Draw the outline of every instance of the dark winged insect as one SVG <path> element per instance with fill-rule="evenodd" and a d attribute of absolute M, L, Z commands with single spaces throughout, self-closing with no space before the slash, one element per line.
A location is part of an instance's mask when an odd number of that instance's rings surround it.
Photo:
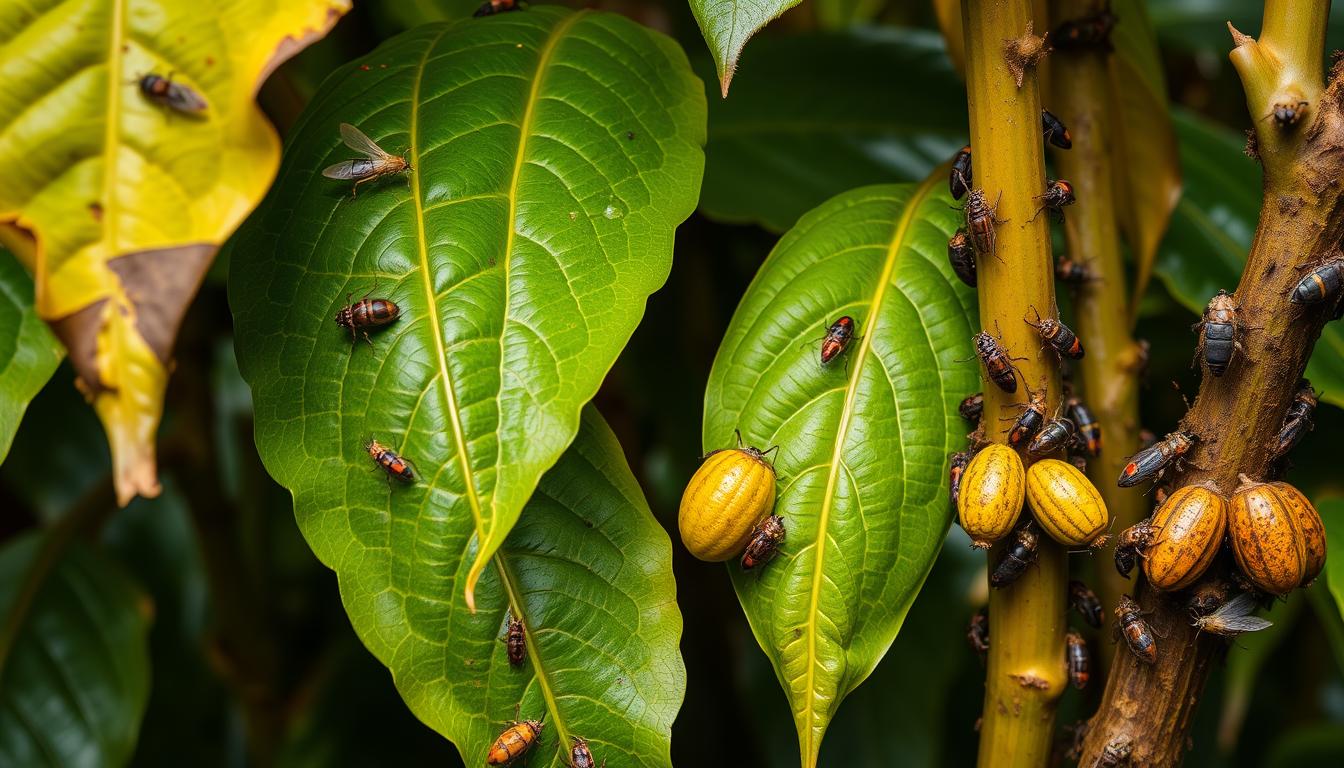
<path fill-rule="evenodd" d="M 1070 149 L 1072 145 L 1071 136 L 1066 126 L 1053 114 L 1047 110 L 1042 109 L 1042 125 L 1044 137 L 1048 143 L 1062 149 Z"/>
<path fill-rule="evenodd" d="M 1071 182 L 1064 180 L 1047 180 L 1047 187 L 1046 192 L 1033 198 L 1042 201 L 1042 205 L 1038 208 L 1032 218 L 1033 219 L 1045 210 L 1049 210 L 1052 215 L 1057 215 L 1062 218 L 1062 208 L 1077 202 Z"/>
<path fill-rule="evenodd" d="M 983 660 L 989 649 L 989 632 L 988 617 L 985 609 L 981 608 L 971 617 L 968 627 L 966 636 L 969 645 Z"/>
<path fill-rule="evenodd" d="M 1077 432 L 1073 421 L 1062 417 L 1050 420 L 1039 431 L 1027 446 L 1027 452 L 1034 456 L 1044 456 L 1075 442 L 1077 438 Z"/>
<path fill-rule="evenodd" d="M 977 392 L 964 398 L 960 403 L 958 407 L 958 411 L 961 417 L 967 421 L 973 424 L 979 421 L 983 413 L 984 403 L 984 397 L 983 393 Z"/>
<path fill-rule="evenodd" d="M 1039 431 L 1045 420 L 1046 396 L 1046 391 L 1044 387 L 1038 391 L 1029 391 L 1029 403 L 1014 403 L 1015 407 L 1022 409 L 1022 413 L 1015 419 L 1007 434 L 1007 443 L 1014 448 L 1020 447 Z"/>
<path fill-rule="evenodd" d="M 356 331 L 362 334 L 365 340 L 372 345 L 366 329 L 385 326 L 397 320 L 401 311 L 396 304 L 386 299 L 370 299 L 366 297 L 339 310 L 335 317 L 336 324 L 349 330 L 352 342 L 357 340 Z M 351 298 L 348 293 L 347 302 Z"/>
<path fill-rule="evenodd" d="M 172 80 L 172 72 L 166 77 L 153 73 L 148 73 L 134 81 L 144 97 L 157 104 L 187 115 L 200 115 L 208 109 L 208 104 L 202 95 L 192 88 Z"/>
<path fill-rule="evenodd" d="M 1209 372 L 1216 377 L 1225 373 L 1235 352 L 1241 350 L 1241 345 L 1237 340 L 1238 322 L 1236 317 L 1238 310 L 1236 302 L 1223 290 L 1219 290 L 1209 303 L 1200 322 L 1193 327 L 1199 334 L 1196 356 L 1202 355 L 1208 367 Z"/>
<path fill-rule="evenodd" d="M 500 734 L 487 752 L 487 765 L 509 765 L 532 749 L 537 743 L 545 724 L 539 720 L 526 720 L 513 723 Z"/>
<path fill-rule="evenodd" d="M 1084 283 L 1093 279 L 1091 272 L 1085 265 L 1066 256 L 1062 256 L 1055 262 L 1055 275 L 1057 280 L 1077 288 Z"/>
<path fill-rule="evenodd" d="M 1072 419 L 1083 442 L 1089 454 L 1093 456 L 1098 456 L 1102 447 L 1102 435 L 1100 427 L 1096 419 L 1084 401 L 1076 396 L 1071 396 L 1064 401 L 1065 413 Z"/>
<path fill-rule="evenodd" d="M 1016 581 L 1037 558 L 1039 554 L 1039 534 L 1029 522 L 1016 529 L 1006 549 L 990 575 L 990 585 L 995 588 L 1002 588 Z"/>
<path fill-rule="evenodd" d="M 1129 765 L 1133 750 L 1132 743 L 1128 736 L 1122 734 L 1117 736 L 1105 745 L 1102 752 L 1097 761 L 1096 768 L 1121 768 Z"/>
<path fill-rule="evenodd" d="M 955 234 L 948 240 L 948 260 L 954 272 L 963 283 L 971 287 L 977 287 L 977 266 L 973 249 L 965 228 L 959 228 Z"/>
<path fill-rule="evenodd" d="M 505 641 L 508 659 L 511 666 L 518 667 L 523 664 L 526 654 L 525 631 L 523 622 L 512 614 L 510 609 L 506 615 L 506 626 Z"/>
<path fill-rule="evenodd" d="M 1145 663 L 1151 664 L 1155 662 L 1157 657 L 1157 646 L 1151 630 L 1143 618 L 1143 613 L 1138 603 L 1127 595 L 1123 595 L 1116 609 L 1116 614 L 1119 632 L 1136 658 Z"/>
<path fill-rule="evenodd" d="M 1339 294 L 1341 286 L 1344 282 L 1344 259 L 1336 259 L 1317 267 L 1296 285 L 1291 295 L 1290 302 L 1297 304 L 1312 305 L 1321 303 L 1334 298 Z"/>
<path fill-rule="evenodd" d="M 982 189 L 972 189 L 964 207 L 965 217 L 965 226 L 976 254 L 981 257 L 990 256 L 998 257 L 995 250 L 996 244 L 996 225 L 1002 222 L 996 218 L 997 202 L 991 206 L 987 201 Z"/>
<path fill-rule="evenodd" d="M 1028 320 L 1024 314 L 1024 322 L 1036 328 L 1042 340 L 1046 342 L 1056 353 L 1071 359 L 1080 359 L 1084 357 L 1085 351 L 1081 343 L 1073 331 L 1057 319 L 1052 317 L 1042 318 L 1033 305 L 1031 308 L 1036 317 L 1036 321 Z"/>
<path fill-rule="evenodd" d="M 1114 557 L 1117 572 L 1123 577 L 1128 579 L 1139 557 L 1145 553 L 1152 540 L 1155 530 L 1150 520 L 1144 520 L 1120 532 L 1118 537 Z"/>
<path fill-rule="evenodd" d="M 522 10 L 517 0 L 487 0 L 473 13 L 473 17 L 479 18 L 493 15 L 505 12 Z"/>
<path fill-rule="evenodd" d="M 767 563 L 775 557 L 781 544 L 785 538 L 785 530 L 782 517 L 773 514 L 766 517 L 755 527 L 741 559 L 741 566 L 743 570 L 751 570 Z"/>
<path fill-rule="evenodd" d="M 1090 656 L 1086 642 L 1081 635 L 1070 630 L 1066 635 L 1066 657 L 1067 669 L 1070 682 L 1076 689 L 1081 690 L 1085 688 L 1090 676 Z"/>
<path fill-rule="evenodd" d="M 1225 636 L 1235 636 L 1243 633 L 1261 630 L 1273 625 L 1268 620 L 1252 615 L 1258 606 L 1255 596 L 1249 593 L 1242 593 L 1220 606 L 1209 615 L 1195 618 L 1192 624 L 1201 631 L 1206 631 Z"/>
<path fill-rule="evenodd" d="M 966 195 L 972 184 L 972 151 L 970 145 L 966 145 L 954 156 L 949 176 L 949 188 L 953 198 L 959 200 Z"/>
<path fill-rule="evenodd" d="M 1283 424 L 1274 442 L 1272 458 L 1277 459 L 1285 455 L 1294 448 L 1306 433 L 1314 428 L 1313 413 L 1318 403 L 1317 396 L 1307 379 L 1301 379 L 1293 401 L 1287 410 Z"/>
<path fill-rule="evenodd" d="M 1187 431 L 1172 432 L 1155 444 L 1130 457 L 1122 471 L 1117 482 L 1119 487 L 1130 487 L 1157 477 L 1169 466 L 1177 462 L 1191 450 L 1199 440 L 1198 435 Z"/>
<path fill-rule="evenodd" d="M 395 478 L 404 482 L 414 482 L 415 474 L 409 462 L 390 449 L 384 446 L 375 439 L 370 439 L 364 446 L 369 455 L 387 474 L 391 478 Z"/>
<path fill-rule="evenodd" d="M 1081 581 L 1071 580 L 1068 587 L 1070 604 L 1084 619 L 1086 623 L 1095 628 L 1100 628 L 1104 620 L 1104 611 L 1100 602 L 1095 593 Z"/>
<path fill-rule="evenodd" d="M 1192 616 L 1197 617 L 1205 616 L 1213 612 L 1228 601 L 1231 594 L 1232 586 L 1229 582 L 1221 578 L 1212 578 L 1199 582 L 1189 589 L 1186 605 Z"/>
<path fill-rule="evenodd" d="M 1309 105 L 1308 101 L 1302 100 L 1295 102 L 1284 102 L 1276 103 L 1271 111 L 1264 119 L 1273 118 L 1280 128 L 1287 128 L 1297 125 L 1305 114 L 1306 110 Z"/>
<path fill-rule="evenodd" d="M 1064 51 L 1098 49 L 1105 51 L 1111 51 L 1110 35 L 1117 22 L 1117 17 L 1107 8 L 1097 13 L 1062 23 L 1050 33 L 1049 38 L 1055 49 Z"/>
<path fill-rule="evenodd" d="M 822 341 L 820 356 L 821 364 L 829 363 L 844 353 L 847 347 L 854 337 L 855 328 L 853 319 L 848 316 L 842 316 L 829 327 Z"/>
<path fill-rule="evenodd" d="M 571 736 L 572 744 L 570 756 L 570 768 L 599 768 L 592 755 L 586 740 L 577 736 Z M 605 768 L 606 763 L 606 759 L 604 756 L 601 766 Z"/>
<path fill-rule="evenodd" d="M 352 196 L 356 195 L 359 184 L 389 175 L 409 171 L 411 167 L 404 157 L 389 154 L 356 127 L 348 123 L 340 123 L 340 132 L 342 140 L 346 147 L 363 155 L 363 158 L 347 160 L 329 166 L 322 171 L 323 176 L 333 179 L 355 181 Z"/>
<path fill-rule="evenodd" d="M 954 508 L 957 507 L 962 476 L 973 455 L 972 451 L 960 451 L 952 454 L 950 458 L 949 481 L 949 491 L 951 503 Z"/>
<path fill-rule="evenodd" d="M 1011 357 L 999 340 L 985 331 L 981 331 L 973 339 L 977 354 L 985 368 L 988 378 L 1002 390 L 1009 393 L 1015 393 L 1017 389 L 1017 370 L 1012 361 L 1022 359 Z"/>

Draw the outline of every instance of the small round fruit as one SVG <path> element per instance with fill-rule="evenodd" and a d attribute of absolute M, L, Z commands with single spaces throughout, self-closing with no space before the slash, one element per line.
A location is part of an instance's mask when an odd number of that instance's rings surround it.
<path fill-rule="evenodd" d="M 1044 459 L 1033 464 L 1027 471 L 1026 486 L 1026 497 L 1038 523 L 1055 541 L 1068 546 L 1090 546 L 1104 534 L 1110 522 L 1109 514 L 1100 493 L 1085 475 L 1070 463 L 1055 459 Z"/>
<path fill-rule="evenodd" d="M 1326 542 L 1324 526 L 1320 516 L 1308 499 L 1296 487 L 1284 482 L 1274 482 L 1269 484 L 1278 491 L 1296 517 L 1306 551 L 1306 562 L 1301 586 L 1307 586 L 1321 573 L 1326 559 Z"/>
<path fill-rule="evenodd" d="M 979 451 L 971 460 L 962 475 L 960 492 L 957 503 L 960 524 L 972 540 L 973 546 L 984 549 L 1007 535 L 1013 528 L 1021 513 L 1025 490 L 1025 470 L 1018 452 L 1002 444 L 992 444 Z"/>
<path fill-rule="evenodd" d="M 1229 513 L 1228 530 L 1236 561 L 1241 571 L 1256 587 L 1269 594 L 1284 595 L 1303 583 L 1308 558 L 1305 543 L 1296 515 L 1281 492 L 1270 484 L 1251 481 L 1243 475 L 1241 484 L 1232 497 Z"/>
<path fill-rule="evenodd" d="M 776 494 L 776 477 L 772 464 L 756 447 L 717 450 L 707 456 L 686 487 L 680 504 L 678 522 L 683 543 L 691 554 L 702 560 L 716 562 L 732 559 L 744 550 L 757 523 L 773 510 Z"/>
<path fill-rule="evenodd" d="M 1144 569 L 1150 583 L 1159 590 L 1173 591 L 1185 588 L 1203 575 L 1218 553 L 1227 527 L 1228 507 L 1226 499 L 1211 484 L 1198 484 L 1180 488 L 1169 496 L 1152 517 L 1153 532 L 1144 563 Z"/>

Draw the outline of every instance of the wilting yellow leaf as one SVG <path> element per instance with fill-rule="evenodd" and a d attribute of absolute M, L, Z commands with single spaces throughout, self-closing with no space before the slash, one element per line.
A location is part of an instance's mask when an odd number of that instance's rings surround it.
<path fill-rule="evenodd" d="M 173 341 L 183 315 L 217 249 L 260 200 L 275 175 L 281 153 L 278 138 L 253 100 L 259 85 L 278 64 L 321 36 L 350 8 L 350 0 L 212 0 L 33 0 L 0 4 L 0 160 L 6 179 L 0 186 L 0 225 L 8 229 L 6 241 L 26 240 L 30 246 L 15 249 L 36 278 L 36 307 L 66 345 L 83 389 L 103 421 L 112 451 L 119 502 L 158 494 L 154 447 Z M 208 107 L 198 116 L 176 111 L 143 95 L 136 81 L 153 72 L 203 96 Z"/>

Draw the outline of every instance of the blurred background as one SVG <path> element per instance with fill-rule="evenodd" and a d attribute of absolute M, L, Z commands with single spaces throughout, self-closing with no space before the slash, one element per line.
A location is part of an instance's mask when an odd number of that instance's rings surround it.
<path fill-rule="evenodd" d="M 684 1 L 615 0 L 581 4 L 626 14 L 677 38 L 706 83 L 711 119 L 702 209 L 679 229 L 673 272 L 597 397 L 674 548 L 689 685 L 672 737 L 676 766 L 795 766 L 796 738 L 785 698 L 750 632 L 722 566 L 695 561 L 680 548 L 674 517 L 683 485 L 698 463 L 703 389 L 721 336 L 745 287 L 779 235 L 798 214 L 839 191 L 863 184 L 921 178 L 965 142 L 965 92 L 943 53 L 931 5 L 897 0 L 809 0 L 777 21 L 748 46 L 728 102 L 721 100 L 706 46 Z M 80 509 L 107 509 L 104 540 L 153 598 L 152 691 L 133 766 L 360 766 L 380 764 L 459 766 L 456 749 L 414 719 L 401 701 L 387 672 L 360 646 L 341 607 L 334 575 L 319 565 L 298 533 L 287 494 L 266 475 L 253 448 L 250 397 L 235 364 L 223 264 L 217 262 L 183 325 L 160 439 L 164 494 L 115 513 L 106 445 L 94 413 L 82 403 L 66 363 L 31 405 L 0 474 L 0 536 L 6 539 Z M 1192 304 L 1234 282 L 1259 206 L 1259 168 L 1240 153 L 1248 118 L 1239 82 L 1228 63 L 1227 19 L 1252 35 L 1259 29 L 1260 3 L 1242 0 L 1155 0 L 1148 5 L 1178 126 L 1187 189 L 1142 308 L 1137 335 L 1154 341 L 1143 419 L 1159 435 L 1171 429 L 1185 408 L 1170 381 L 1194 395 Z M 898 638 L 874 674 L 840 707 L 822 751 L 822 766 L 961 766 L 974 762 L 984 669 L 963 641 L 967 620 L 984 598 L 983 562 L 956 528 Z M 1272 609 L 1273 629 L 1242 639 L 1210 682 L 1195 728 L 1188 766 L 1344 766 L 1344 624 L 1324 580 Z M 286 64 L 267 82 L 259 99 L 283 136 L 328 71 L 412 25 L 469 14 L 477 3 L 461 0 L 357 3 L 328 37 Z M 1291 479 L 1316 500 L 1338 493 L 1338 460 L 1331 441 L 1344 427 L 1340 408 L 1322 403 L 1315 428 L 1295 451 Z M 1061 728 L 1093 711 L 1105 678 L 1097 674 L 1090 690 L 1066 692 L 1058 720 Z M 1329 49 L 1344 48 L 1344 10 L 1332 13 Z M 1078 555 L 1078 574 L 1110 564 Z M 1112 641 L 1105 629 L 1091 640 L 1097 653 Z"/>

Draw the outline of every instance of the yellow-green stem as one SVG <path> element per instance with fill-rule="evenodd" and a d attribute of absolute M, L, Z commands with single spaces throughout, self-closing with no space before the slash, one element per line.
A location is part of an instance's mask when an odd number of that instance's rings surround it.
<path fill-rule="evenodd" d="M 1128 458 L 1138 449 L 1140 428 L 1138 404 L 1140 351 L 1123 320 L 1127 311 L 1128 294 L 1119 237 L 1114 193 L 1113 136 L 1110 108 L 1108 67 L 1104 50 L 1053 53 L 1051 95 L 1047 107 L 1069 127 L 1073 140 L 1072 149 L 1054 153 L 1057 173 L 1074 185 L 1078 202 L 1067 210 L 1065 228 L 1069 257 L 1085 265 L 1092 276 L 1075 294 L 1076 330 L 1087 354 L 1075 367 L 1076 383 L 1101 426 L 1103 449 L 1099 457 L 1089 458 L 1087 474 L 1101 492 L 1118 532 L 1146 516 L 1149 507 L 1144 497 L 1117 487 L 1115 481 Z M 1134 587 L 1110 566 L 1113 546 L 1097 553 L 1094 584 L 1105 606 L 1113 606 Z M 1079 18 L 1096 10 L 1091 0 L 1054 0 L 1052 18 Z M 1116 647 L 1108 642 L 1094 645 L 1094 653 L 1110 658 Z"/>
<path fill-rule="evenodd" d="M 1022 383 L 1014 396 L 986 383 L 984 421 L 987 440 L 1003 442 L 1006 419 L 1017 414 L 1030 389 L 1046 389 L 1050 413 L 1058 406 L 1060 393 L 1058 366 L 1024 317 L 1034 305 L 1043 315 L 1055 311 L 1048 215 L 1036 215 L 1045 186 L 1039 90 L 1034 66 L 1026 67 L 1019 87 L 1005 57 L 1005 42 L 1028 35 L 1033 23 L 1032 0 L 965 0 L 962 7 L 974 183 L 997 208 L 996 255 L 978 257 L 979 305 L 982 328 L 1000 338 L 1016 361 Z M 1038 562 L 1011 586 L 990 592 L 990 644 L 979 758 L 980 766 L 1042 766 L 1049 758 L 1055 705 L 1065 686 L 1064 656 L 1066 556 L 1063 548 L 1042 535 Z M 1002 553 L 1002 543 L 989 553 L 991 564 Z"/>

